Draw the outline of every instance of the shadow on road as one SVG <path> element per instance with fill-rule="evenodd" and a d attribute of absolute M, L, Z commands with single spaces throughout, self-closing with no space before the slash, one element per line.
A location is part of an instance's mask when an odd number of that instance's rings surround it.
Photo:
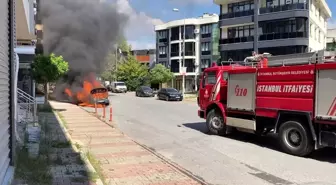
<path fill-rule="evenodd" d="M 270 134 L 266 136 L 259 136 L 257 135 L 240 132 L 236 132 L 233 134 L 224 137 L 231 139 L 243 142 L 254 144 L 258 146 L 267 148 L 273 150 L 277 151 L 281 151 L 277 138 L 275 134 Z M 324 148 L 313 152 L 308 158 L 310 158 L 315 160 L 327 162 L 332 163 L 336 163 L 336 149 L 332 148 Z M 210 134 L 208 129 L 206 126 L 205 122 L 197 122 L 193 123 L 184 123 L 183 126 L 192 129 L 199 131 L 205 134 Z"/>

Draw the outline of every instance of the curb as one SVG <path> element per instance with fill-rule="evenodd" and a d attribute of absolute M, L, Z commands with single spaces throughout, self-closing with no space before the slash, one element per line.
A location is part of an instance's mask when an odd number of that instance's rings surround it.
<path fill-rule="evenodd" d="M 97 173 L 97 172 L 90 162 L 86 157 L 85 158 L 82 151 L 81 151 L 74 145 L 73 140 L 71 137 L 71 136 L 68 131 L 64 126 L 65 123 L 61 120 L 59 116 L 56 112 L 57 111 L 53 111 L 53 115 L 54 114 L 56 118 L 59 123 L 64 123 L 61 125 L 60 126 L 61 128 L 67 139 L 67 140 L 71 141 L 71 148 L 76 152 L 80 153 L 81 157 L 81 158 L 85 164 L 92 172 Z M 98 185 L 104 185 L 104 184 L 100 177 L 99 178 L 95 180 L 97 181 L 95 183 Z M 54 109 L 54 108 L 51 104 L 50 106 Z"/>

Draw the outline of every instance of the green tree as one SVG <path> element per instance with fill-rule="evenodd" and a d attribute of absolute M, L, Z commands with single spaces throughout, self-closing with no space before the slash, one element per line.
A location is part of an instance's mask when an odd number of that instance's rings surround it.
<path fill-rule="evenodd" d="M 121 38 L 119 42 L 118 43 L 118 47 L 121 51 L 127 53 L 125 54 L 130 55 L 130 53 L 132 49 L 131 44 L 130 46 L 125 38 Z"/>
<path fill-rule="evenodd" d="M 174 77 L 174 73 L 171 72 L 170 69 L 166 68 L 165 66 L 161 64 L 156 64 L 155 67 L 150 70 L 150 79 L 151 83 L 158 84 L 166 83 L 167 82 L 171 81 Z"/>
<path fill-rule="evenodd" d="M 65 61 L 62 56 L 56 56 L 55 54 L 52 54 L 48 55 L 37 55 L 34 60 L 32 64 L 32 73 L 33 77 L 36 82 L 44 85 L 45 103 L 49 102 L 48 101 L 49 88 L 49 84 L 50 82 L 54 82 L 56 81 L 66 73 L 69 69 L 69 67 L 68 62 Z"/>
<path fill-rule="evenodd" d="M 104 69 L 102 73 L 101 74 L 102 79 L 105 81 L 112 81 L 116 79 L 116 58 L 114 53 L 110 53 L 110 55 L 109 53 L 106 59 L 106 66 L 105 64 Z"/>
<path fill-rule="evenodd" d="M 116 50 L 116 48 L 113 48 L 107 56 L 106 59 L 106 64 L 102 73 L 101 74 L 102 79 L 106 81 L 112 81 L 116 80 L 116 76 L 117 66 L 125 60 L 125 57 L 129 56 L 131 53 L 131 45 L 128 44 L 126 39 L 123 36 L 118 42 L 117 47 L 118 50 Z M 120 53 L 119 53 L 119 49 L 125 54 L 127 55 L 125 56 L 121 56 L 123 55 Z"/>
<path fill-rule="evenodd" d="M 336 51 L 336 39 L 334 38 L 333 37 L 332 44 L 332 51 Z"/>
<path fill-rule="evenodd" d="M 148 74 L 148 67 L 138 62 L 134 56 L 130 55 L 127 57 L 127 61 L 118 65 L 116 74 L 119 81 L 121 81 L 125 82 L 129 90 L 133 91 L 134 90 L 138 87 L 142 85 L 147 84 Z"/>

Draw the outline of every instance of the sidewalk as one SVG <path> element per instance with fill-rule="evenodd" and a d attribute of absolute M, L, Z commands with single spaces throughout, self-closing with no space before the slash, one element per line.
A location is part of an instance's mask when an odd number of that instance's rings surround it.
<path fill-rule="evenodd" d="M 65 126 L 72 143 L 81 148 L 85 148 L 99 161 L 103 177 L 103 181 L 107 184 L 112 185 L 196 185 L 201 183 L 194 180 L 156 155 L 155 155 L 126 136 L 118 130 L 108 125 L 79 107 L 71 104 L 55 102 L 50 102 L 52 108 L 58 110 L 59 115 Z"/>

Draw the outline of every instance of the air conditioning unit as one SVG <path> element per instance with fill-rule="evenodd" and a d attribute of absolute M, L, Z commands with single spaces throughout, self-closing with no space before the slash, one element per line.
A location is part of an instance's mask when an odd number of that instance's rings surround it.
<path fill-rule="evenodd" d="M 195 29 L 194 32 L 196 34 L 198 34 L 200 30 L 199 29 Z"/>

